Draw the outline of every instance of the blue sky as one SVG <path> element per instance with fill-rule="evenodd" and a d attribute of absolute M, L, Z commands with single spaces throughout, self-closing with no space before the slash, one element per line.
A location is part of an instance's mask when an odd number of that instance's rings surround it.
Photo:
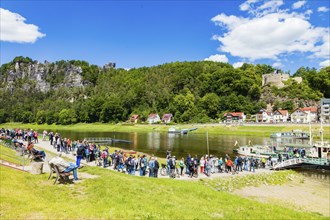
<path fill-rule="evenodd" d="M 116 62 L 117 67 L 128 68 L 157 65 L 169 62 L 182 61 L 194 61 L 207 60 L 227 62 L 238 67 L 244 62 L 256 64 L 268 64 L 293 73 L 301 66 L 306 66 L 318 68 L 330 65 L 329 0 L 311 1 L 258 0 L 236 1 L 129 1 L 24 1 L 2 0 L 0 4 L 1 26 L 1 45 L 0 52 L 1 64 L 9 62 L 16 56 L 27 56 L 37 61 L 82 60 L 101 66 L 109 62 Z"/>

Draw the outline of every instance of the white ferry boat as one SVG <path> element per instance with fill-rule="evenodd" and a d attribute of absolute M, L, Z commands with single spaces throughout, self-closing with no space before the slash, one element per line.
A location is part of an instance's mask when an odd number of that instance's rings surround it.
<path fill-rule="evenodd" d="M 292 130 L 292 132 L 280 132 L 274 133 L 269 136 L 272 138 L 287 138 L 304 139 L 309 139 L 310 137 L 310 135 L 306 132 L 304 132 L 300 130 Z"/>

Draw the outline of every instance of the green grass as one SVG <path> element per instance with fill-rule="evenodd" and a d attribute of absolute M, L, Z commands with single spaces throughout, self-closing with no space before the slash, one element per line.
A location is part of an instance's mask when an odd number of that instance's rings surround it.
<path fill-rule="evenodd" d="M 219 192 L 198 182 L 173 180 L 169 179 L 158 179 L 143 177 L 135 177 L 96 167 L 84 167 L 81 171 L 98 176 L 98 178 L 86 179 L 79 183 L 65 185 L 61 184 L 53 185 L 53 181 L 47 181 L 48 174 L 38 175 L 32 175 L 1 166 L 0 215 L 2 219 L 106 219 L 328 219 L 317 214 L 297 211 L 271 204 L 265 204 L 250 200 L 225 192 Z"/>
<path fill-rule="evenodd" d="M 135 124 L 116 124 L 94 123 L 88 124 L 84 123 L 80 123 L 72 125 L 50 125 L 44 124 L 40 125 L 36 124 L 8 123 L 0 124 L 0 127 L 9 128 L 30 128 L 40 130 L 65 130 L 83 132 L 107 132 L 111 131 L 122 132 L 152 132 L 150 131 L 168 132 L 168 129 L 172 126 L 161 125 Z M 297 124 L 291 125 L 292 124 L 284 125 L 260 125 L 256 124 L 256 125 L 251 124 L 242 126 L 227 126 L 223 124 L 185 124 L 179 125 L 179 124 L 175 127 L 184 128 L 191 128 L 195 127 L 199 129 L 193 133 L 201 133 L 205 134 L 207 130 L 210 135 L 237 135 L 252 136 L 269 137 L 270 134 L 275 132 L 290 131 L 295 129 L 299 129 L 308 132 L 310 126 L 306 124 L 296 125 Z M 323 125 L 324 133 L 324 138 L 330 139 L 330 125 Z M 313 134 L 319 133 L 320 125 L 312 125 L 312 130 Z M 316 140 L 319 137 L 315 136 Z"/>

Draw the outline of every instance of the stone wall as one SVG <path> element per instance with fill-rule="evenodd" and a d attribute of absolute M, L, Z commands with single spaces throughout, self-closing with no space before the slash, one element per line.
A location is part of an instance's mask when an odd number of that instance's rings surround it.
<path fill-rule="evenodd" d="M 284 87 L 284 83 L 283 82 L 288 80 L 289 78 L 290 80 L 290 76 L 289 74 L 277 73 L 272 73 L 270 74 L 264 74 L 262 77 L 262 86 L 264 86 L 268 84 L 274 86 L 279 87 L 277 88 L 282 88 Z M 302 82 L 302 78 L 300 77 L 294 77 L 293 80 L 297 81 L 297 83 L 301 83 Z"/>

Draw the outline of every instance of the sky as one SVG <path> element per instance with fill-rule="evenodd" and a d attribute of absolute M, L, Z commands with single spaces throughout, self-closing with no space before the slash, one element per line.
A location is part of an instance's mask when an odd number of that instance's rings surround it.
<path fill-rule="evenodd" d="M 57 0 L 39 0 L 35 1 L 25 0 L 0 0 L 0 64 L 8 63 L 18 56 L 26 56 L 38 61 L 81 60 L 100 66 L 110 62 L 115 62 L 117 68 L 123 68 L 127 69 L 145 66 L 153 66 L 176 61 L 195 61 L 210 60 L 216 62 L 226 62 L 232 64 L 235 68 L 240 67 L 243 63 L 262 64 L 270 65 L 292 74 L 301 66 L 320 69 L 325 66 L 330 66 L 330 10 L 330 0 L 254 0 L 240 1 L 236 0 L 200 1 L 196 0 L 166 1 L 135 1 L 103 0 L 99 1 Z"/>

